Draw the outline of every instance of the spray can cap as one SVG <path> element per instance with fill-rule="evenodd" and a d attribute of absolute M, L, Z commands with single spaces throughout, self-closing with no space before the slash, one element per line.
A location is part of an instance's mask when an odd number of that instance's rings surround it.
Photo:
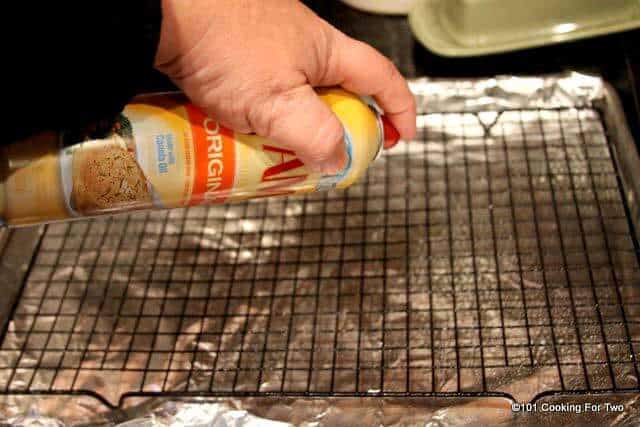
<path fill-rule="evenodd" d="M 398 142 L 400 138 L 400 134 L 397 130 L 389 120 L 382 114 L 381 119 L 383 125 L 384 141 L 384 149 L 389 149 L 395 146 Z"/>

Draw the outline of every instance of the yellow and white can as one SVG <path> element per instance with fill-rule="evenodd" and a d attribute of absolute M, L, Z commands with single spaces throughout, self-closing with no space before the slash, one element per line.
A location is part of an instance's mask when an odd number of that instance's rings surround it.
<path fill-rule="evenodd" d="M 0 148 L 0 222 L 10 226 L 41 223 L 142 209 L 171 208 L 242 201 L 248 199 L 289 195 L 347 187 L 361 177 L 386 143 L 397 141 L 397 135 L 374 106 L 364 102 L 361 98 L 339 89 L 318 90 L 318 95 L 334 111 L 346 130 L 344 142 L 348 160 L 343 171 L 335 175 L 324 175 L 310 172 L 292 151 L 262 137 L 237 133 L 225 128 L 191 104 L 182 94 L 174 93 L 144 95 L 133 100 L 114 121 L 105 126 L 96 125 L 79 131 L 54 133 L 48 132 Z"/>

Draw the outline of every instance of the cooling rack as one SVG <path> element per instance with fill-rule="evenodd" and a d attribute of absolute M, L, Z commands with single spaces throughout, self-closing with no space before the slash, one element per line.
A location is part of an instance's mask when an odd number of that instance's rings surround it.
<path fill-rule="evenodd" d="M 46 226 L 43 230 L 0 341 L 0 395 L 87 394 L 109 407 L 121 406 L 135 396 L 500 396 L 529 402 L 549 394 L 639 391 L 640 271 L 638 243 L 618 165 L 599 110 L 590 107 L 502 111 L 488 127 L 477 113 L 431 113 L 418 116 L 419 138 L 400 145 L 377 160 L 362 183 L 344 191 L 215 207 L 144 213 Z"/>

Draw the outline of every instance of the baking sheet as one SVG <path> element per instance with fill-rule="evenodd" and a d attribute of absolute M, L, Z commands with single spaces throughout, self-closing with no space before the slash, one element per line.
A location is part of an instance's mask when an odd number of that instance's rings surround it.
<path fill-rule="evenodd" d="M 619 122 L 621 116 L 601 79 L 575 74 L 542 78 L 503 77 L 478 81 L 413 81 L 420 111 L 418 138 L 384 154 L 371 168 L 365 180 L 347 191 L 226 206 L 123 216 L 46 227 L 0 349 L 0 412 L 5 418 L 53 416 L 66 422 L 91 420 L 111 425 L 148 417 L 161 426 L 188 414 L 243 425 L 266 420 L 327 425 L 381 425 L 539 422 L 540 418 L 512 413 L 511 403 L 567 398 L 567 394 L 591 391 L 586 397 L 569 396 L 570 401 L 624 401 L 624 413 L 561 414 L 563 421 L 593 420 L 620 423 L 633 422 L 638 388 L 637 348 L 640 344 L 640 270 L 631 219 L 636 197 L 628 178 L 637 174 L 637 157 Z M 194 397 L 216 395 L 219 401 L 194 405 Z"/>

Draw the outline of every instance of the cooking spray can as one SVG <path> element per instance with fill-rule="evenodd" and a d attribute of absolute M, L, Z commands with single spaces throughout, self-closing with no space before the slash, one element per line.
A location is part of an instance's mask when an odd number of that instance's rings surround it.
<path fill-rule="evenodd" d="M 235 202 L 263 197 L 282 196 L 347 187 L 359 179 L 384 146 L 391 146 L 397 142 L 398 134 L 373 104 L 340 89 L 318 90 L 318 95 L 333 111 L 343 124 L 345 131 L 344 143 L 348 161 L 344 170 L 334 175 L 325 175 L 309 171 L 294 152 L 276 143 L 257 136 L 236 133 L 220 125 L 192 104 L 180 93 L 151 94 L 135 98 L 114 121 L 93 124 L 81 130 L 42 133 L 28 139 L 0 147 L 0 223 L 13 226 L 43 223 L 144 209 L 160 209 Z"/>

